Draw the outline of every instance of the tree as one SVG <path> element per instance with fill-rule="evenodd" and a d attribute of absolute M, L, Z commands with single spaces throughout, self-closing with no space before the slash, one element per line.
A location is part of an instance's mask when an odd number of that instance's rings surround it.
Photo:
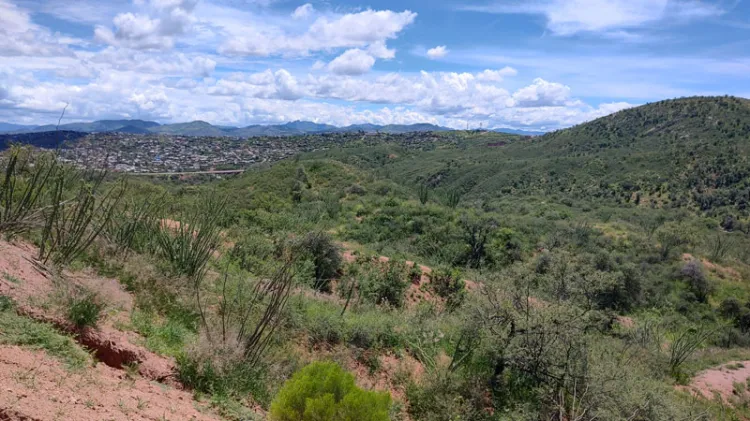
<path fill-rule="evenodd" d="M 692 240 L 692 234 L 683 227 L 677 224 L 666 224 L 656 231 L 656 237 L 659 243 L 659 248 L 660 256 L 663 261 L 668 259 L 673 250 L 678 247 L 690 244 Z"/>
<path fill-rule="evenodd" d="M 310 232 L 304 238 L 301 243 L 301 249 L 306 253 L 313 264 L 315 280 L 314 288 L 324 292 L 330 292 L 330 284 L 332 279 L 338 274 L 342 264 L 342 260 L 339 248 L 330 235 L 324 232 Z"/>
<path fill-rule="evenodd" d="M 682 267 L 680 272 L 682 276 L 688 283 L 689 287 L 699 302 L 704 303 L 708 302 L 708 297 L 713 291 L 713 285 L 705 274 L 701 263 L 696 260 L 691 260 Z"/>
<path fill-rule="evenodd" d="M 391 402 L 391 396 L 386 392 L 364 391 L 354 384 L 354 376 L 344 371 L 338 364 L 331 362 L 315 362 L 299 370 L 284 385 L 272 403 L 270 410 L 271 419 L 275 421 L 388 421 Z"/>
<path fill-rule="evenodd" d="M 462 230 L 463 238 L 467 248 L 461 262 L 466 264 L 471 267 L 476 268 L 480 267 L 484 262 L 487 256 L 487 251 L 486 247 L 490 236 L 496 227 L 495 222 L 489 219 L 475 217 L 464 214 L 458 224 Z"/>

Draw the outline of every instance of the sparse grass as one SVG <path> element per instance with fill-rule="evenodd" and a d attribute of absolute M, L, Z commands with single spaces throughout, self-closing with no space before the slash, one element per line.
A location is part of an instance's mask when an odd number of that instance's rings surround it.
<path fill-rule="evenodd" d="M 91 365 L 93 361 L 92 357 L 75 342 L 71 337 L 61 334 L 48 324 L 37 322 L 22 316 L 17 315 L 13 309 L 0 307 L 0 344 L 24 346 L 43 350 L 64 362 L 72 369 L 80 369 Z"/>
<path fill-rule="evenodd" d="M 6 272 L 3 273 L 3 278 L 7 281 L 14 284 L 20 284 L 22 283 L 21 279 L 18 278 Z"/>
<path fill-rule="evenodd" d="M 725 365 L 725 368 L 729 370 L 738 370 L 745 367 L 743 363 L 739 362 L 735 363 Z"/>

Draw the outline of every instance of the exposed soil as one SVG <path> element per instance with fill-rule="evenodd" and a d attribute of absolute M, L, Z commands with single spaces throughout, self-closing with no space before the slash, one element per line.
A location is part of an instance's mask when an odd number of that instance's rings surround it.
<path fill-rule="evenodd" d="M 0 294 L 11 298 L 19 304 L 33 304 L 45 299 L 54 291 L 51 274 L 43 266 L 36 262 L 35 256 L 36 252 L 33 247 L 25 243 L 18 243 L 12 244 L 0 239 Z"/>
<path fill-rule="evenodd" d="M 21 315 L 53 325 L 59 330 L 70 334 L 84 347 L 92 351 L 97 360 L 103 363 L 79 372 L 72 373 L 59 362 L 41 352 L 10 346 L 0 346 L 0 421 L 95 420 L 207 420 L 221 419 L 195 409 L 192 395 L 179 389 L 179 385 L 174 379 L 174 361 L 155 354 L 136 344 L 141 339 L 136 333 L 119 331 L 114 326 L 132 310 L 133 300 L 116 279 L 101 278 L 89 273 L 65 273 L 60 277 L 53 276 L 49 270 L 35 260 L 36 251 L 34 247 L 23 242 L 11 243 L 0 240 L 0 294 L 11 298 L 18 304 L 17 311 Z M 94 291 L 108 306 L 108 316 L 95 328 L 78 328 L 61 316 L 49 302 L 61 285 L 79 285 Z M 138 373 L 131 380 L 126 373 Z"/>
<path fill-rule="evenodd" d="M 710 261 L 707 259 L 703 258 L 699 260 L 703 266 L 707 271 L 720 279 L 724 279 L 734 281 L 742 281 L 743 277 L 736 269 L 719 265 L 719 264 Z M 692 260 L 697 260 L 694 256 L 688 253 L 684 253 L 681 259 L 685 262 Z"/>
<path fill-rule="evenodd" d="M 41 351 L 34 351 L 13 346 L 0 346 L 0 421 L 50 421 L 65 420 L 88 421 L 115 420 L 220 420 L 199 404 L 194 402 L 190 393 L 152 382 L 140 377 L 129 378 L 125 372 L 100 364 L 85 370 L 71 372 L 59 362 L 51 358 Z"/>
<path fill-rule="evenodd" d="M 747 390 L 747 381 L 750 376 L 750 361 L 733 361 L 724 364 L 716 368 L 703 371 L 694 377 L 687 389 L 695 395 L 708 399 L 713 399 L 718 395 L 724 402 L 731 403 L 738 399 L 747 399 L 750 395 Z M 735 391 L 734 383 L 742 383 L 740 397 Z"/>
<path fill-rule="evenodd" d="M 148 379 L 178 385 L 173 379 L 174 369 L 174 363 L 169 359 L 162 357 L 131 343 L 128 334 L 108 327 L 88 328 L 78 328 L 60 317 L 47 315 L 44 311 L 31 307 L 23 306 L 18 308 L 18 313 L 35 320 L 51 324 L 61 331 L 73 335 L 77 342 L 93 352 L 97 360 L 113 368 L 122 369 L 128 366 L 137 367 L 139 373 Z"/>

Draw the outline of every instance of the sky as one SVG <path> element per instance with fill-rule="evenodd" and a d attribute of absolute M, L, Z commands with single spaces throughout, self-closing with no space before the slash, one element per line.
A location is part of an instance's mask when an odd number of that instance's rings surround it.
<path fill-rule="evenodd" d="M 303 120 L 336 125 L 432 123 L 455 128 L 477 127 L 552 130 L 578 124 L 625 108 L 669 98 L 697 95 L 733 95 L 750 97 L 750 0 L 371 0 L 300 0 L 0 0 L 0 121 L 21 124 L 55 124 L 65 106 L 65 122 L 133 118 L 169 123 L 203 120 L 218 125 L 242 126 Z"/>

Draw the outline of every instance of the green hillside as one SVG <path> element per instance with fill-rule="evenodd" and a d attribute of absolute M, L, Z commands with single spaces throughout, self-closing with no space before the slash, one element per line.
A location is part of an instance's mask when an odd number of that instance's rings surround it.
<path fill-rule="evenodd" d="M 1 160 L 0 173 L 13 179 L 0 185 L 23 190 L 0 195 L 0 233 L 34 243 L 63 274 L 80 269 L 118 280 L 133 298 L 133 309 L 112 325 L 139 337 L 149 350 L 175 360 L 175 379 L 229 419 L 412 420 L 416 421 L 597 420 L 741 420 L 750 418 L 750 231 L 746 203 L 750 186 L 748 101 L 734 98 L 688 98 L 646 105 L 538 138 L 490 132 L 442 132 L 376 137 L 384 142 L 343 142 L 340 147 L 254 167 L 233 178 L 184 177 L 90 180 L 90 174 L 52 165 L 51 157 L 40 156 L 34 165 L 16 165 L 14 159 L 33 159 L 17 149 Z M 727 381 L 708 387 L 696 380 L 705 369 Z M 98 306 L 88 304 L 84 322 L 96 326 Z M 68 299 L 99 303 L 85 294 Z"/>
<path fill-rule="evenodd" d="M 750 195 L 750 160 L 750 101 L 731 97 L 707 97 L 670 100 L 626 110 L 579 126 L 532 138 L 509 138 L 502 135 L 479 134 L 467 135 L 454 147 L 408 152 L 392 144 L 375 149 L 347 150 L 317 154 L 359 165 L 365 165 L 394 180 L 413 186 L 424 184 L 437 190 L 456 190 L 468 198 L 490 200 L 509 197 L 538 195 L 548 200 L 599 201 L 626 203 L 635 200 L 661 207 L 696 209 L 718 216 L 724 213 L 747 215 L 746 208 Z M 487 146 L 504 141 L 509 143 L 503 146 Z"/>

